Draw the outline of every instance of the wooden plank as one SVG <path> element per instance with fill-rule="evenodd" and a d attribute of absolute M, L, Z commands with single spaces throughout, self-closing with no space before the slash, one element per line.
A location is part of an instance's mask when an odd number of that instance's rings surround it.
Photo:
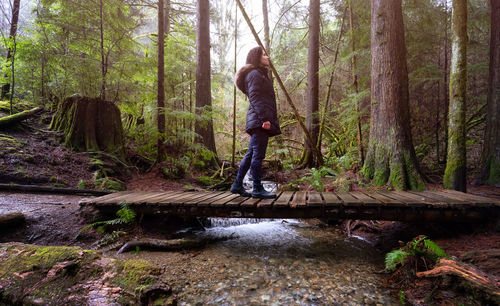
<path fill-rule="evenodd" d="M 420 200 L 417 200 L 403 196 L 393 191 L 379 191 L 377 193 L 385 197 L 395 200 L 395 202 L 386 203 L 387 206 L 392 207 L 406 207 L 410 206 L 419 207 L 426 207 L 424 206 L 428 205 Z"/>
<path fill-rule="evenodd" d="M 361 192 L 351 192 L 348 194 L 350 194 L 361 201 L 363 206 L 367 206 L 371 207 L 376 206 L 380 206 L 381 203 L 382 202 L 368 195 Z"/>
<path fill-rule="evenodd" d="M 203 200 L 199 202 L 198 201 L 198 206 L 210 206 L 211 203 L 217 200 L 219 200 L 228 196 L 232 194 L 231 192 L 227 191 L 226 192 L 222 192 L 222 193 L 216 196 Z"/>
<path fill-rule="evenodd" d="M 223 193 L 224 192 L 203 192 L 205 193 L 203 196 L 199 197 L 194 197 L 186 201 L 184 201 L 183 206 L 191 206 L 196 205 L 200 202 L 214 197 L 219 195 Z"/>
<path fill-rule="evenodd" d="M 410 193 L 422 196 L 428 197 L 437 201 L 439 201 L 445 203 L 449 205 L 449 207 L 455 208 L 468 207 L 475 206 L 474 203 L 459 200 L 448 197 L 442 196 L 444 195 L 437 194 L 431 191 L 427 191 L 417 192 L 409 191 Z"/>
<path fill-rule="evenodd" d="M 290 204 L 290 207 L 293 208 L 302 207 L 302 208 L 306 206 L 307 192 L 305 191 L 299 191 L 295 193 L 292 200 Z"/>
<path fill-rule="evenodd" d="M 226 207 L 236 208 L 240 206 L 240 204 L 248 199 L 248 197 L 243 197 L 239 195 L 235 198 L 226 203 L 225 206 Z"/>
<path fill-rule="evenodd" d="M 127 202 L 131 199 L 137 198 L 149 194 L 149 192 L 143 191 L 138 191 L 140 192 L 135 192 L 121 195 L 107 200 L 99 201 L 99 203 L 103 204 L 120 203 L 125 200 Z"/>
<path fill-rule="evenodd" d="M 128 194 L 135 192 L 133 191 L 121 191 L 123 192 L 118 192 L 110 193 L 110 194 L 94 198 L 89 200 L 88 203 L 100 202 L 105 201 L 110 199 Z"/>
<path fill-rule="evenodd" d="M 479 207 L 483 207 L 500 206 L 500 200 L 495 199 L 468 193 L 465 193 L 453 190 L 444 190 L 440 192 L 448 196 L 453 197 L 457 199 L 465 199 L 474 203 Z"/>
<path fill-rule="evenodd" d="M 368 194 L 370 195 L 370 196 L 378 200 L 382 203 L 382 206 L 385 206 L 399 203 L 401 202 L 397 200 L 384 195 L 379 193 L 380 192 L 373 192 Z"/>
<path fill-rule="evenodd" d="M 140 195 L 139 194 L 136 198 L 135 194 L 132 194 L 127 197 L 126 202 L 129 204 L 133 204 L 135 205 L 147 203 L 149 202 L 149 199 L 156 198 L 159 196 L 164 196 L 165 192 L 149 192 L 148 194 Z"/>
<path fill-rule="evenodd" d="M 239 205 L 243 208 L 253 208 L 257 207 L 257 203 L 262 199 L 256 198 L 246 198 L 248 199 L 244 201 Z"/>
<path fill-rule="evenodd" d="M 314 207 L 324 206 L 323 205 L 323 200 L 321 194 L 321 193 L 314 191 L 309 191 L 307 197 L 307 206 Z"/>
<path fill-rule="evenodd" d="M 260 201 L 257 205 L 258 208 L 272 208 L 272 206 L 276 199 L 281 197 L 282 192 L 279 192 L 275 195 L 277 195 L 277 197 L 273 199 L 264 199 Z"/>
<path fill-rule="evenodd" d="M 237 194 L 232 193 L 230 195 L 220 199 L 216 200 L 215 201 L 211 203 L 211 206 L 217 207 L 221 207 L 228 202 L 240 196 L 241 195 Z"/>
<path fill-rule="evenodd" d="M 185 196 L 188 192 L 178 191 L 167 191 L 169 192 L 165 192 L 162 194 L 148 199 L 148 203 L 152 204 L 164 202 L 162 201 L 167 200 L 175 197 L 176 198 L 181 196 Z"/>
<path fill-rule="evenodd" d="M 429 206 L 439 208 L 444 208 L 448 207 L 448 203 L 433 198 L 423 194 L 416 194 L 411 192 L 403 191 L 394 191 L 391 193 L 397 194 L 401 196 L 415 200 L 415 203 L 412 203 L 411 206 Z"/>
<path fill-rule="evenodd" d="M 276 200 L 273 204 L 274 207 L 280 208 L 284 208 L 289 206 L 289 203 L 293 196 L 294 192 L 292 191 L 284 191 Z"/>
<path fill-rule="evenodd" d="M 344 206 L 360 206 L 362 205 L 362 201 L 354 197 L 348 193 L 339 193 L 335 194 L 342 200 Z"/>
<path fill-rule="evenodd" d="M 343 202 L 335 193 L 329 192 L 323 192 L 322 195 L 324 199 L 325 203 L 325 206 L 341 206 Z"/>

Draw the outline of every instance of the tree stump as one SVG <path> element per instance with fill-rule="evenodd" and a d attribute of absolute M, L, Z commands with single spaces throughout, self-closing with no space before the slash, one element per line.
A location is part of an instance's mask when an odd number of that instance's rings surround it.
<path fill-rule="evenodd" d="M 91 98 L 74 95 L 64 100 L 54 115 L 49 128 L 53 130 L 64 131 L 65 135 L 65 145 L 77 151 L 105 151 L 120 156 L 124 156 L 124 136 L 120 112 L 117 106 L 110 102 L 95 98 Z"/>

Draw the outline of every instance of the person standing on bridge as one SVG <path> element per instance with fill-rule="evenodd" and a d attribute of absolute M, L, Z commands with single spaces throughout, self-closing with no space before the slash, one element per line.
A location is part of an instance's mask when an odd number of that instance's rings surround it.
<path fill-rule="evenodd" d="M 264 188 L 261 181 L 262 175 L 262 163 L 266 153 L 269 137 L 275 136 L 281 134 L 277 113 L 276 98 L 272 82 L 268 76 L 268 69 L 270 62 L 269 56 L 265 53 L 264 49 L 259 46 L 250 50 L 247 56 L 246 63 L 235 75 L 235 85 L 240 90 L 248 97 L 249 103 L 249 107 L 246 118 L 246 125 L 245 130 L 250 136 L 250 141 L 248 149 L 240 164 L 236 178 L 230 189 L 231 193 L 237 193 L 243 196 L 258 198 L 276 198 L 275 194 L 267 192 Z M 251 195 L 243 189 L 243 179 L 249 169 L 253 179 L 253 190 Z"/>

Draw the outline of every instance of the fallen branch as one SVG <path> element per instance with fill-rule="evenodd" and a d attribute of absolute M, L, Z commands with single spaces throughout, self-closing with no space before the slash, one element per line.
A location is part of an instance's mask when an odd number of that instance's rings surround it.
<path fill-rule="evenodd" d="M 91 195 L 100 196 L 112 193 L 111 191 L 101 190 L 103 191 L 95 190 L 83 189 L 71 188 L 57 187 L 43 186 L 29 185 L 7 184 L 0 184 L 0 191 L 4 191 L 33 192 L 39 192 L 59 194 L 82 195 Z"/>
<path fill-rule="evenodd" d="M 446 275 L 455 275 L 465 280 L 475 288 L 479 289 L 493 298 L 494 302 L 500 303 L 500 280 L 496 277 L 490 274 L 484 272 L 470 265 L 452 260 L 442 258 L 434 269 L 428 271 L 416 273 L 417 277 L 436 277 Z"/>
<path fill-rule="evenodd" d="M 228 240 L 233 238 L 231 235 L 230 237 L 212 238 L 190 239 L 175 239 L 167 240 L 151 239 L 147 239 L 135 241 L 131 241 L 124 244 L 117 252 L 117 255 L 131 250 L 142 249 L 147 249 L 161 251 L 176 251 L 188 249 L 195 249 L 203 247 L 208 244 L 220 241 Z"/>
<path fill-rule="evenodd" d="M 13 125 L 13 124 L 18 123 L 32 116 L 42 110 L 42 108 L 38 107 L 28 110 L 11 115 L 0 118 L 0 128 Z"/>

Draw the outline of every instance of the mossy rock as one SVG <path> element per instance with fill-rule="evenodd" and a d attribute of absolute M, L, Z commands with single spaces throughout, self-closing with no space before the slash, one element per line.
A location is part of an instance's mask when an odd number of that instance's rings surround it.
<path fill-rule="evenodd" d="M 170 292 L 168 286 L 160 281 L 160 270 L 149 262 L 141 260 L 132 260 L 124 261 L 105 257 L 98 251 L 85 250 L 78 247 L 49 247 L 29 245 L 18 243 L 0 244 L 0 299 L 2 303 L 25 305 L 84 305 L 93 304 L 97 301 L 102 305 L 115 304 L 140 304 L 141 300 L 148 299 L 146 295 L 151 289 L 160 288 L 166 297 Z"/>
<path fill-rule="evenodd" d="M 353 184 L 349 179 L 345 178 L 338 178 L 334 183 L 336 187 L 335 188 L 336 192 L 338 192 L 343 193 L 352 191 Z"/>

